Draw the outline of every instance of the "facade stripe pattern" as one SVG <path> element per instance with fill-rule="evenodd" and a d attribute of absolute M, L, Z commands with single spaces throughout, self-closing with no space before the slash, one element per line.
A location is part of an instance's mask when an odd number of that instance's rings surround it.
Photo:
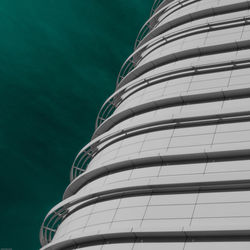
<path fill-rule="evenodd" d="M 102 106 L 97 117 L 95 131 L 91 140 L 77 155 L 71 169 L 70 182 L 63 196 L 63 200 L 49 211 L 42 224 L 40 234 L 42 250 L 80 249 L 85 250 L 110 250 L 114 249 L 129 250 L 160 250 L 164 249 L 183 250 L 211 249 L 216 250 L 250 250 L 250 79 L 250 1 L 244 0 L 155 0 L 149 18 L 139 32 L 135 42 L 134 51 L 123 64 L 117 78 L 115 91 Z"/>

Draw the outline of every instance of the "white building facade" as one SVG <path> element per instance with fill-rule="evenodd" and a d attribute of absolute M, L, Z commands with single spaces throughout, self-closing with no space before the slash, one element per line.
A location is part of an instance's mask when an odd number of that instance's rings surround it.
<path fill-rule="evenodd" d="M 82 149 L 77 156 L 71 170 L 71 182 L 64 194 L 63 200 L 48 213 L 41 227 L 40 238 L 43 250 L 81 249 L 86 250 L 211 250 L 250 250 L 250 0 L 155 0 L 149 19 L 142 28 L 136 40 L 134 53 L 128 58 L 122 67 L 118 77 L 116 91 L 102 106 L 96 122 L 96 129 L 91 142 Z"/>

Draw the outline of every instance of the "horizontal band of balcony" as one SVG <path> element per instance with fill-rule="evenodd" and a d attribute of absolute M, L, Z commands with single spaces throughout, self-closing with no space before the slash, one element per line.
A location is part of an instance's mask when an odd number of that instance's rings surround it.
<path fill-rule="evenodd" d="M 134 83 L 133 85 L 126 85 L 119 89 L 105 101 L 98 114 L 95 127 L 96 129 L 111 116 L 117 107 L 125 100 L 130 96 L 143 89 L 153 85 L 161 83 L 161 82 L 175 79 L 184 77 L 204 74 L 220 72 L 225 71 L 236 69 L 241 69 L 250 67 L 250 58 L 247 59 L 235 60 L 218 63 L 209 64 L 196 66 L 192 66 L 170 71 L 164 72 L 160 74 L 154 75 Z M 123 95 L 129 92 L 130 90 L 130 94 L 128 94 L 124 98 Z"/>
<path fill-rule="evenodd" d="M 202 1 L 200 0 L 179 0 L 181 1 L 174 2 L 171 4 L 165 6 L 158 11 L 152 16 L 148 19 L 148 20 L 142 27 L 139 32 L 135 42 L 134 49 L 135 51 L 140 44 L 140 43 L 145 37 L 158 23 L 159 18 L 164 14 L 168 12 L 169 12 L 168 15 L 170 15 L 182 8 L 197 2 Z"/>
<path fill-rule="evenodd" d="M 100 150 L 98 147 L 100 144 L 109 140 L 122 134 L 126 134 L 130 129 L 124 129 L 115 133 L 108 135 L 103 138 L 96 138 L 103 134 L 107 131 L 112 127 L 121 122 L 131 117 L 162 108 L 177 106 L 188 104 L 194 104 L 205 103 L 224 100 L 232 99 L 236 99 L 250 97 L 250 88 L 241 88 L 243 89 L 223 90 L 214 92 L 198 94 L 188 95 L 183 95 L 170 98 L 161 99 L 156 101 L 153 101 L 143 104 L 137 106 L 132 109 L 126 110 L 119 113 L 112 117 L 112 121 L 108 123 L 109 119 L 105 124 L 106 126 L 105 128 L 101 127 L 106 131 L 100 131 L 100 134 L 94 134 L 93 140 L 88 144 L 78 153 L 72 166 L 71 173 L 71 180 L 78 176 L 82 172 L 86 170 L 88 164 L 92 159 Z M 164 121 L 164 123 L 174 123 L 178 121 L 178 124 L 186 120 L 193 122 L 198 119 L 206 120 L 210 118 L 208 116 L 187 118 L 178 118 L 178 116 Z M 134 130 L 143 128 L 140 126 L 135 126 Z M 148 127 L 150 123 L 147 123 L 142 125 L 144 127 Z M 215 114 L 212 119 L 218 118 L 218 114 Z M 228 116 L 228 114 L 220 114 L 222 118 L 223 115 Z M 153 126 L 157 126 L 158 122 Z M 237 113 L 241 115 L 241 112 Z"/>
<path fill-rule="evenodd" d="M 121 122 L 135 116 L 152 111 L 164 108 L 178 106 L 186 104 L 194 104 L 210 102 L 232 99 L 246 98 L 249 97 L 249 88 L 245 88 L 228 90 L 227 88 L 223 89 L 222 90 L 208 93 L 207 92 L 203 93 L 188 95 L 190 94 L 184 94 L 173 97 L 166 98 L 148 102 L 130 108 L 113 115 L 104 122 L 94 133 L 92 140 L 103 134 Z"/>
<path fill-rule="evenodd" d="M 235 150 L 227 152 L 229 151 L 216 152 L 204 151 L 203 153 L 189 154 L 185 154 L 171 155 L 161 156 L 157 155 L 153 157 L 140 158 L 131 160 L 127 160 L 120 162 L 108 164 L 93 170 L 84 173 L 80 175 L 69 184 L 64 193 L 63 199 L 66 199 L 78 192 L 82 187 L 100 177 L 105 176 L 111 173 L 120 172 L 126 170 L 130 170 L 136 166 L 137 168 L 142 167 L 149 167 L 153 165 L 165 163 L 174 165 L 183 164 L 190 164 L 199 162 L 210 161 L 230 161 L 235 158 L 240 158 L 249 157 L 250 150 Z"/>
<path fill-rule="evenodd" d="M 93 235 L 85 236 L 80 237 L 63 241 L 59 243 L 51 244 L 42 248 L 41 250 L 59 250 L 76 249 L 81 248 L 108 244 L 112 247 L 112 244 L 125 244 L 134 243 L 138 242 L 138 244 L 144 242 L 150 243 L 154 242 L 171 243 L 175 242 L 182 243 L 191 243 L 195 244 L 194 242 L 206 243 L 219 242 L 242 242 L 249 241 L 250 229 L 218 230 L 210 230 L 206 229 L 201 231 L 196 228 L 192 230 L 192 227 L 184 226 L 181 230 L 177 231 L 164 230 L 158 231 L 143 231 L 139 228 L 131 228 L 132 230 L 124 232 L 120 231 L 110 232 L 111 231 L 104 233 L 104 232 Z"/>
<path fill-rule="evenodd" d="M 191 36 L 204 33 L 215 31 L 228 29 L 246 25 L 250 25 L 250 16 L 247 16 L 238 18 L 220 21 L 212 22 L 184 29 L 159 38 L 159 39 L 153 41 L 142 46 L 137 50 L 124 62 L 118 75 L 117 82 L 117 87 L 121 80 L 125 78 L 127 74 L 129 74 L 132 70 L 136 68 L 141 61 L 150 54 L 164 45 L 168 44 L 181 39 Z M 140 55 L 147 50 L 147 54 L 143 56 Z M 149 51 L 150 47 L 153 49 Z"/>
<path fill-rule="evenodd" d="M 234 123 L 239 122 L 250 121 L 250 110 L 245 112 L 225 113 L 210 115 L 191 117 L 173 117 L 169 119 L 153 122 L 143 124 L 121 130 L 106 136 L 97 138 L 85 146 L 78 154 L 75 159 L 71 169 L 70 179 L 72 181 L 80 175 L 85 172 L 88 167 L 88 165 L 93 158 L 103 150 L 113 144 L 125 139 L 142 134 L 164 130 L 171 129 L 176 129 L 188 127 L 194 127 L 210 125 L 219 124 Z M 238 94 L 242 95 L 244 92 L 244 96 L 247 92 L 250 97 L 250 89 L 242 89 L 241 93 L 236 92 L 238 98 Z M 215 98 L 214 93 L 210 93 L 212 97 Z M 232 99 L 236 96 L 230 96 L 229 99 Z M 203 101 L 203 96 L 199 99 Z M 225 95 L 220 97 L 225 98 Z"/>
<path fill-rule="evenodd" d="M 110 200 L 137 196 L 148 195 L 171 194 L 203 193 L 212 192 L 224 192 L 235 191 L 250 190 L 250 179 L 239 179 L 241 180 L 236 180 L 201 182 L 186 183 L 170 184 L 147 185 L 126 187 L 97 192 L 80 197 L 71 199 L 70 198 L 65 200 L 60 203 L 49 212 L 44 221 L 41 227 L 40 236 L 40 240 L 42 245 L 47 244 L 52 241 L 55 234 L 59 225 L 70 215 L 85 207 L 101 202 Z M 226 153 L 231 160 L 236 156 L 238 161 L 240 155 L 236 155 L 235 152 L 222 152 L 222 155 L 225 159 L 225 153 Z M 158 158 L 159 163 L 162 163 L 163 159 Z M 248 160 L 250 155 L 247 149 L 247 154 Z M 206 159 L 204 160 L 208 160 L 210 156 L 208 154 Z M 190 154 L 188 157 L 190 161 Z M 215 157 L 213 157 L 214 162 Z M 232 153 L 232 155 L 228 154 Z M 217 156 L 218 158 L 218 151 Z"/>
<path fill-rule="evenodd" d="M 172 33 L 166 36 L 163 36 L 153 41 L 150 41 L 142 46 L 138 49 L 124 62 L 118 75 L 117 82 L 117 87 L 123 78 L 124 79 L 133 69 L 137 67 L 140 62 L 151 53 L 157 49 L 162 46 L 173 42 L 177 40 L 185 38 L 190 36 L 204 33 L 232 28 L 245 25 L 250 25 L 250 16 L 232 19 L 222 21 L 212 22 L 192 27 Z M 146 55 L 141 56 L 144 51 L 148 51 Z M 153 50 L 149 51 L 150 48 Z"/>
<path fill-rule="evenodd" d="M 104 201 L 129 197 L 147 195 L 170 194 L 197 193 L 216 192 L 246 190 L 250 190 L 250 179 L 241 179 L 239 180 L 216 181 L 170 184 L 151 184 L 139 186 L 134 186 L 119 188 L 97 192 L 76 198 L 72 196 L 66 199 L 53 208 L 47 215 L 41 227 L 40 234 L 40 241 L 43 246 L 52 241 L 53 237 L 56 232 L 58 227 L 63 221 L 66 218 L 73 213 L 84 207 Z M 119 165 L 120 168 L 124 169 L 125 167 L 130 168 L 133 166 L 147 165 L 167 163 L 180 162 L 197 162 L 220 161 L 224 160 L 231 161 L 235 159 L 250 159 L 250 150 L 239 150 L 237 151 L 230 151 L 214 152 L 191 155 L 169 156 L 159 156 L 131 161 L 127 161 L 126 164 Z M 107 173 L 107 169 L 105 166 L 105 172 Z M 114 165 L 109 167 L 114 167 Z"/>
<path fill-rule="evenodd" d="M 232 13 L 249 9 L 250 7 L 250 1 L 243 1 L 245 2 L 235 3 L 231 4 L 217 7 L 208 8 L 204 10 L 199 11 L 190 13 L 179 17 L 170 21 L 165 23 L 158 27 L 154 27 L 140 42 L 137 48 L 137 49 L 141 46 L 145 44 L 147 42 L 163 33 L 176 27 L 193 21 L 208 17 L 213 16 L 225 14 Z"/>
<path fill-rule="evenodd" d="M 143 65 L 139 66 L 135 68 L 127 74 L 125 78 L 120 82 L 118 88 L 119 88 L 141 76 L 146 73 L 154 69 L 167 64 L 170 63 L 185 59 L 201 56 L 224 53 L 237 50 L 248 49 L 250 48 L 250 40 L 243 40 L 241 41 L 236 41 L 228 43 L 221 44 L 201 47 L 197 47 L 192 49 L 182 50 L 184 51 L 177 52 L 160 57 L 156 59 L 143 64 Z"/>

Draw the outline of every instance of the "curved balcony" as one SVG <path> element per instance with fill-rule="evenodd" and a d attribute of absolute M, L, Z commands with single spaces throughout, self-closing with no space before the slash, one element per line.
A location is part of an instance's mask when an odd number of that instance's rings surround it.
<path fill-rule="evenodd" d="M 96 132 L 94 133 L 101 134 L 98 131 L 100 127 L 105 121 L 111 117 L 114 111 L 123 101 L 136 92 L 152 85 L 154 85 L 166 80 L 179 78 L 187 76 L 191 76 L 197 74 L 206 74 L 206 73 L 219 71 L 249 67 L 250 63 L 250 60 L 246 59 L 247 60 L 237 60 L 228 62 L 212 64 L 203 65 L 195 67 L 192 66 L 177 70 L 173 70 L 168 72 L 165 72 L 159 75 L 153 76 L 149 78 L 141 80 L 132 85 L 126 85 L 118 90 L 111 96 L 106 101 L 101 108 L 97 117 L 96 124 Z M 127 97 L 122 96 L 127 93 L 131 92 L 125 96 Z"/>
<path fill-rule="evenodd" d="M 179 31 L 173 33 L 148 42 L 135 51 L 124 63 L 121 68 L 117 78 L 117 83 L 116 81 L 117 89 L 121 84 L 122 80 L 131 72 L 135 69 L 142 60 L 155 50 L 164 45 L 183 38 L 194 35 L 213 31 L 222 30 L 228 28 L 232 28 L 237 27 L 243 25 L 250 25 L 250 17 L 248 16 L 246 17 L 236 18 L 222 21 L 212 22 L 200 25 L 195 26 L 188 29 L 183 29 Z M 147 51 L 149 52 L 143 56 L 141 55 Z"/>
<path fill-rule="evenodd" d="M 215 16 L 222 15 L 247 10 L 249 9 L 249 1 L 242 1 L 238 3 L 233 3 L 221 6 L 208 8 L 206 9 L 195 12 L 190 13 L 173 19 L 159 26 L 154 27 L 146 36 L 141 42 L 139 47 L 140 47 L 149 41 L 165 32 L 184 24 L 205 18 L 207 18 L 211 16 L 211 12 L 213 16 Z"/>
<path fill-rule="evenodd" d="M 46 245 L 52 241 L 59 225 L 60 225 L 68 211 L 67 210 L 65 206 L 60 206 L 60 203 L 59 205 L 52 209 L 47 216 L 46 216 L 40 229 L 40 234 L 39 236 L 41 245 L 43 246 Z"/>
<path fill-rule="evenodd" d="M 164 0 L 155 0 L 150 13 L 150 18 L 152 16 L 161 4 L 162 4 Z"/>
<path fill-rule="evenodd" d="M 236 180 L 222 180 L 218 177 L 212 181 L 203 177 L 200 179 L 195 179 L 192 181 L 189 179 L 183 182 L 172 184 L 167 184 L 163 182 L 156 184 L 141 185 L 137 186 L 132 186 L 109 189 L 102 191 L 101 190 L 81 197 L 72 196 L 66 199 L 57 205 L 48 213 L 43 222 L 40 231 L 40 241 L 42 246 L 49 244 L 52 240 L 62 222 L 70 215 L 82 208 L 90 205 L 109 200 L 125 197 L 131 197 L 135 195 L 154 195 L 166 193 L 169 194 L 179 192 L 179 193 L 210 192 L 213 190 L 217 192 L 226 191 L 249 190 L 250 183 L 248 177 L 243 178 Z M 249 159 L 249 150 L 233 150 L 225 152 L 223 151 L 214 153 L 210 152 L 194 155 L 192 159 L 190 159 L 190 155 L 182 155 L 177 160 L 176 156 L 157 156 L 154 158 L 149 158 L 147 162 L 149 167 L 151 162 L 155 164 L 156 162 L 161 163 L 163 162 L 177 164 L 185 162 L 190 163 L 194 162 L 227 161 L 235 159 Z M 128 160 L 127 165 L 127 169 L 131 168 L 131 165 Z M 124 168 L 126 163 L 119 164 Z M 145 160 L 139 164 L 145 164 Z M 138 159 L 138 165 L 140 160 Z"/>
<path fill-rule="evenodd" d="M 228 70 L 246 68 L 250 66 L 250 60 L 238 60 L 222 63 L 203 65 L 196 67 L 189 67 L 182 69 L 168 72 L 164 73 L 159 76 L 155 76 L 145 80 L 137 82 L 137 83 L 131 86 L 125 86 L 113 94 L 104 104 L 101 109 L 97 118 L 96 124 L 99 125 L 98 129 L 96 130 L 93 138 L 98 136 L 105 132 L 100 125 L 110 117 L 111 117 L 112 113 L 111 111 L 118 107 L 122 101 L 123 101 L 131 95 L 142 89 L 169 79 L 173 79 L 187 76 L 191 76 L 197 74 L 204 74 L 214 72 L 218 72 Z M 88 144 L 79 152 L 74 161 L 71 170 L 71 175 L 70 173 L 71 180 L 75 179 L 78 176 L 85 171 L 89 163 L 98 151 L 97 146 L 104 142 L 117 135 L 116 133 L 108 136 L 108 138 L 104 137 L 100 139 L 97 138 Z M 119 121 L 125 117 L 133 115 L 133 112 L 126 112 L 121 114 L 116 115 Z M 122 97 L 124 93 L 128 93 L 126 92 L 131 91 L 126 97 Z M 173 104 L 173 97 L 170 101 L 168 97 L 167 99 Z M 108 120 L 112 125 L 114 125 L 112 121 Z M 177 96 L 177 100 L 179 103 L 179 99 Z M 153 108 L 156 108 L 154 103 Z M 137 107 L 138 111 L 142 112 Z M 126 113 L 126 116 L 123 115 Z"/>
<path fill-rule="evenodd" d="M 155 0 L 153 5 L 151 9 L 150 16 L 150 17 L 154 15 L 155 13 L 156 12 L 161 8 L 168 4 L 169 4 L 173 1 L 175 0 Z"/>
<path fill-rule="evenodd" d="M 129 243 L 140 244 L 139 242 L 151 242 L 160 241 L 165 247 L 167 249 L 171 241 L 176 241 L 177 239 L 180 244 L 184 242 L 199 242 L 201 250 L 204 245 L 206 241 L 210 241 L 212 237 L 217 239 L 217 243 L 224 247 L 228 247 L 233 245 L 236 247 L 233 249 L 239 249 L 242 245 L 243 241 L 245 246 L 249 246 L 248 241 L 250 231 L 246 227 L 237 232 L 238 228 L 236 227 L 232 230 L 223 230 L 219 229 L 213 230 L 206 228 L 200 228 L 201 233 L 197 231 L 191 227 L 183 226 L 182 231 L 171 231 L 167 228 L 163 231 L 152 230 L 142 231 L 138 228 L 131 228 L 134 230 L 128 231 L 120 230 L 112 234 L 108 231 L 104 232 L 94 235 L 85 237 L 85 236 L 74 239 L 67 240 L 60 243 L 56 243 L 55 245 L 42 248 L 41 250 L 47 250 L 74 249 L 79 249 L 84 246 L 97 247 L 101 245 L 109 244 L 112 248 L 113 244 L 118 247 L 126 245 Z M 233 244 L 232 241 L 226 239 L 234 239 Z M 211 250 L 213 247 L 211 245 Z M 190 244 L 194 243 L 187 243 Z"/>
<path fill-rule="evenodd" d="M 200 1 L 201 0 L 181 0 L 177 2 L 173 2 L 172 4 L 165 6 L 162 8 L 152 16 L 149 19 L 142 27 L 139 32 L 135 42 L 134 49 L 135 50 L 139 47 L 141 42 L 147 35 L 159 22 L 158 20 L 164 13 L 169 12 L 169 15 L 182 8 L 189 5 L 190 4 Z"/>
<path fill-rule="evenodd" d="M 154 131 L 183 127 L 188 126 L 195 126 L 203 124 L 207 124 L 227 122 L 231 122 L 235 119 L 238 121 L 242 119 L 244 120 L 249 119 L 249 112 L 242 112 L 238 113 L 226 113 L 193 117 L 189 118 L 190 117 L 174 118 L 152 122 L 145 124 L 139 125 L 118 131 L 103 137 L 101 136 L 97 138 L 88 144 L 80 151 L 75 160 L 72 167 L 71 172 L 71 182 L 75 179 L 80 175 L 85 172 L 87 168 L 90 161 L 99 153 L 104 149 L 112 144 L 130 137 Z M 192 103 L 192 99 L 196 103 L 218 99 L 229 99 L 242 97 L 249 96 L 249 89 L 242 89 L 242 91 L 223 91 L 220 93 L 216 92 L 211 94 L 210 96 L 206 95 L 194 95 L 187 98 L 187 103 Z M 176 100 L 163 100 L 168 102 L 172 105 L 178 105 L 185 103 L 182 99 L 176 98 Z M 146 104 L 147 108 L 148 111 L 148 104 Z M 157 107 L 153 106 L 154 110 Z M 138 112 L 140 112 L 138 108 L 137 106 Z"/>

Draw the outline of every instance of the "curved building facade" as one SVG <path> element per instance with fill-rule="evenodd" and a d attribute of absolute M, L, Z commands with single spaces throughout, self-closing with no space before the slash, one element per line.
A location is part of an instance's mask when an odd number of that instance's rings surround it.
<path fill-rule="evenodd" d="M 133 54 L 126 60 L 120 71 L 115 92 L 103 105 L 98 115 L 95 132 L 90 143 L 81 150 L 74 161 L 71 171 L 71 181 L 64 194 L 63 200 L 48 213 L 41 227 L 40 238 L 43 250 L 56 249 L 108 250 L 114 249 L 127 250 L 209 250 L 250 250 L 250 0 L 159 0 L 154 3 L 150 17 L 140 31 L 136 40 Z"/>

